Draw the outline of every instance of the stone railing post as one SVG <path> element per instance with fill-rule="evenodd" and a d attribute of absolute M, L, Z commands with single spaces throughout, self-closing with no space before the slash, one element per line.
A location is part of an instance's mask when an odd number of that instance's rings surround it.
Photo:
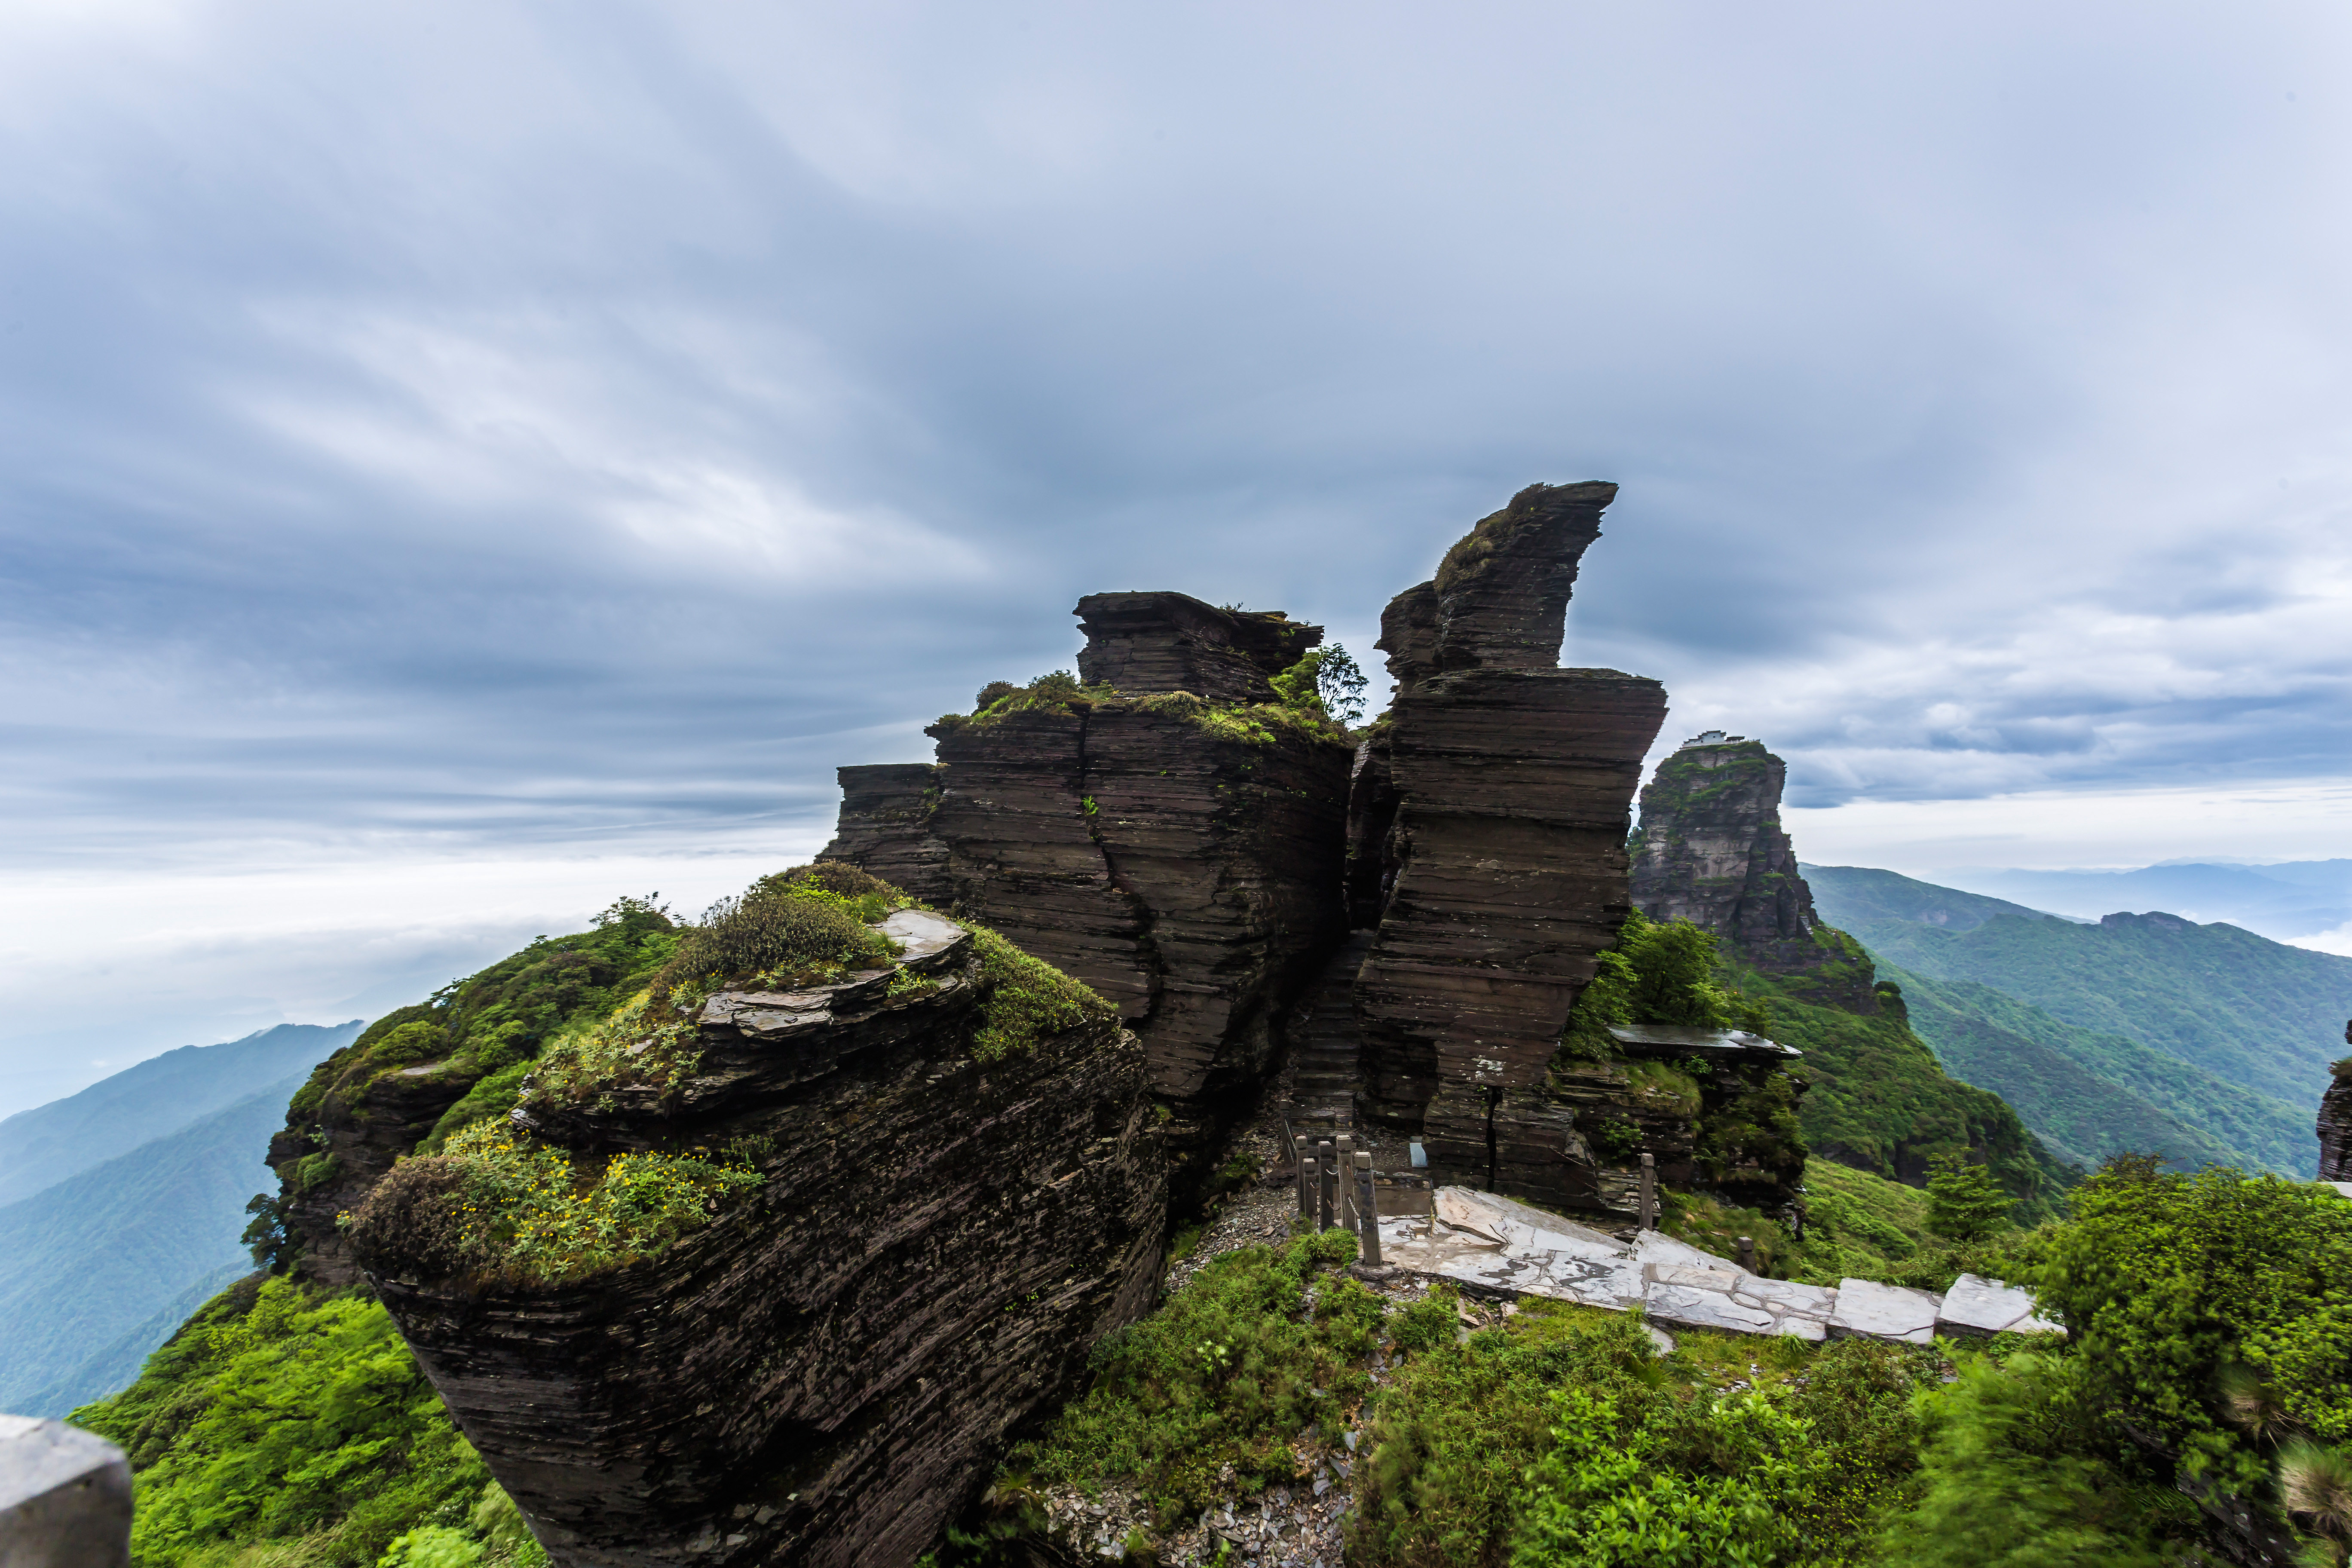
<path fill-rule="evenodd" d="M 0 1563 L 8 1568 L 128 1568 L 133 1487 L 128 1460 L 121 1450 L 100 1437 L 54 1420 L 0 1415 Z"/>
<path fill-rule="evenodd" d="M 1299 1151 L 1297 1186 L 1297 1204 L 1299 1216 L 1311 1224 L 1315 1216 L 1315 1197 L 1318 1177 L 1318 1161 L 1311 1155 L 1306 1154 L 1303 1148 Z"/>
<path fill-rule="evenodd" d="M 1334 1153 L 1339 1176 L 1339 1190 L 1335 1209 L 1335 1221 L 1342 1227 L 1353 1229 L 1355 1226 L 1355 1159 L 1354 1140 L 1349 1134 L 1340 1133 L 1334 1139 Z"/>
<path fill-rule="evenodd" d="M 1330 1140 L 1318 1141 L 1318 1152 L 1319 1210 L 1318 1229 L 1329 1229 L 1334 1222 L 1334 1205 L 1336 1194 L 1336 1164 L 1334 1146 Z"/>
<path fill-rule="evenodd" d="M 1639 1197 L 1639 1228 L 1645 1231 L 1656 1229 L 1658 1215 L 1654 1154 L 1643 1152 L 1640 1158 Z"/>
<path fill-rule="evenodd" d="M 1371 1153 L 1360 1150 L 1355 1156 L 1355 1183 L 1360 1262 L 1372 1266 L 1381 1265 L 1381 1242 L 1378 1220 L 1378 1205 Z"/>
<path fill-rule="evenodd" d="M 1742 1236 L 1738 1238 L 1738 1260 L 1741 1268 L 1751 1275 L 1755 1272 L 1756 1250 L 1752 1237 Z"/>

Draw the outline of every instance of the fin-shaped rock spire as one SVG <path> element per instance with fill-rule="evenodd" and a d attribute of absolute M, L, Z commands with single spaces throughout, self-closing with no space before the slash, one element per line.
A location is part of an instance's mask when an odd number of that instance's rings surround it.
<path fill-rule="evenodd" d="M 1624 847 L 1642 759 L 1665 717 L 1665 693 L 1657 681 L 1612 670 L 1557 668 L 1566 608 L 1580 561 L 1617 487 L 1595 482 L 1528 486 L 1452 547 L 1434 579 L 1401 594 L 1383 616 L 1381 644 L 1399 689 L 1389 720 L 1359 753 L 1350 791 L 1350 913 L 1378 931 L 1356 984 L 1356 1012 L 1363 1037 L 1366 1112 L 1394 1124 L 1420 1127 L 1437 1175 L 1562 1206 L 1592 1206 L 1601 1175 L 1566 1107 L 1545 1092 L 1545 1079 L 1572 1005 L 1629 910 Z"/>

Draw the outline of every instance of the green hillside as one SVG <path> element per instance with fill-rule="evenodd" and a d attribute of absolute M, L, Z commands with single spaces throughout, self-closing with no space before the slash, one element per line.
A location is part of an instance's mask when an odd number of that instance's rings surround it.
<path fill-rule="evenodd" d="M 0 1120 L 0 1205 L 8 1205 L 190 1124 L 292 1074 L 302 1074 L 357 1037 L 362 1020 L 332 1026 L 281 1025 L 226 1044 L 176 1048 L 136 1064 L 73 1095 Z"/>
<path fill-rule="evenodd" d="M 1733 960 L 1728 975 L 1740 990 L 1769 999 L 1772 1037 L 1805 1053 L 1798 1073 L 1811 1084 L 1801 1104 L 1800 1128 L 1815 1154 L 1913 1185 L 1924 1181 L 1932 1157 L 1974 1149 L 2020 1205 L 2019 1218 L 2027 1225 L 2056 1214 L 2063 1191 L 2080 1174 L 2037 1140 L 2018 1113 L 1999 1094 L 1948 1075 L 1933 1050 L 1910 1028 L 1899 998 L 1881 987 L 1881 1012 L 1866 1016 L 1804 1000 L 1790 988 Z"/>
<path fill-rule="evenodd" d="M 1942 887 L 1877 868 L 1800 865 L 1822 917 L 1852 932 L 1863 922 L 1889 920 L 1928 925 L 1954 931 L 1972 930 L 1997 915 L 2007 914 L 2035 920 L 2053 918 L 2042 911 L 1996 898 Z"/>
<path fill-rule="evenodd" d="M 302 1080 L 298 1074 L 172 1133 L 0 1210 L 0 1410 L 52 1415 L 108 1389 L 76 1385 L 75 1374 L 223 1268 L 247 1262 L 242 1243 L 247 1198 L 268 1178 L 264 1156 L 288 1098 Z M 167 1321 L 152 1325 L 159 1340 L 173 1325 Z"/>
<path fill-rule="evenodd" d="M 2315 1170 L 2310 1111 L 2251 1092 L 2124 1037 L 2078 1028 L 1993 987 L 1971 981 L 1939 981 L 1890 965 L 1884 972 L 1904 987 L 1914 1026 L 1954 1074 L 2002 1094 L 2037 1132 L 2087 1166 L 2120 1152 L 2159 1152 L 2179 1170 L 2214 1163 L 2306 1178 Z"/>
<path fill-rule="evenodd" d="M 2328 1062 L 2343 1053 L 2344 1020 L 2352 1015 L 2352 959 L 2284 945 L 2229 925 L 2200 925 L 2165 914 L 2110 914 L 2097 927 L 2000 915 L 1963 933 L 1895 921 L 1873 922 L 1864 939 L 1892 962 L 1936 979 L 1978 981 L 2040 1007 L 2063 1022 L 2102 1034 L 2127 1036 L 2165 1055 L 2287 1104 L 2313 1106 L 2328 1081 Z"/>

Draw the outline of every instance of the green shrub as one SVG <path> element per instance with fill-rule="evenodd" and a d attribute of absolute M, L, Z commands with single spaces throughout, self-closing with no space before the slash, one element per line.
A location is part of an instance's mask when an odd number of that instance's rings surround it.
<path fill-rule="evenodd" d="M 845 897 L 820 879 L 786 874 L 756 881 L 742 896 L 721 900 L 689 934 L 650 986 L 656 1004 L 684 1005 L 684 994 L 739 984 L 782 989 L 838 981 L 856 969 L 889 966 L 897 958 L 889 941 L 867 927 L 888 912 L 886 900 L 875 892 Z"/>
<path fill-rule="evenodd" d="M 728 1201 L 764 1184 L 765 1178 L 739 1159 L 698 1151 L 685 1154 L 625 1152 L 576 1169 L 570 1151 L 528 1139 L 497 1125 L 477 1125 L 453 1135 L 444 1154 L 404 1161 L 375 1187 L 351 1218 L 353 1247 L 374 1267 L 445 1278 L 469 1273 L 540 1285 L 570 1282 L 640 1261 L 708 1223 Z"/>
<path fill-rule="evenodd" d="M 1152 1315 L 1097 1344 L 1087 1391 L 1066 1406 L 1044 1437 L 1016 1448 L 1006 1463 L 1009 1474 L 1095 1489 L 1114 1479 L 1136 1481 L 1166 1521 L 1194 1513 L 1235 1484 L 1245 1494 L 1301 1474 L 1291 1443 L 1312 1428 L 1336 1439 L 1347 1409 L 1370 1388 L 1361 1362 L 1377 1342 L 1385 1304 L 1352 1280 L 1320 1272 L 1354 1256 L 1354 1237 L 1336 1230 L 1294 1241 L 1284 1248 L 1247 1247 L 1218 1256 Z"/>
<path fill-rule="evenodd" d="M 1611 1060 L 1622 1054 L 1608 1027 L 1651 1024 L 1770 1031 L 1769 1011 L 1762 1001 L 1717 984 L 1715 934 L 1684 921 L 1654 922 L 1633 910 L 1620 928 L 1616 947 L 1599 954 L 1596 974 L 1579 994 L 1561 1038 L 1561 1054 L 1570 1060 Z"/>
<path fill-rule="evenodd" d="M 1916 1508 L 1890 1521 L 1881 1546 L 1887 1561 L 1909 1568 L 2155 1568 L 2168 1525 L 2194 1527 L 2181 1516 L 2186 1499 L 2145 1477 L 2090 1415 L 2063 1362 L 2021 1354 L 2005 1363 L 1985 1357 L 1962 1367 L 1958 1383 L 1928 1399 L 1923 1493 Z"/>
<path fill-rule="evenodd" d="M 246 1282 L 208 1303 L 151 1358 L 131 1389 L 72 1413 L 72 1421 L 123 1447 L 137 1470 L 132 1556 L 139 1568 L 171 1568 L 198 1561 L 265 1562 L 370 1568 L 399 1536 L 428 1522 L 457 1523 L 490 1478 L 457 1430 L 379 1304 L 357 1296 L 320 1296 L 284 1279 Z"/>
<path fill-rule="evenodd" d="M 974 941 L 984 994 L 972 1046 L 973 1057 L 984 1062 L 1031 1053 L 1041 1041 L 1089 1021 L 1106 1021 L 1118 1016 L 1109 1004 L 1082 983 L 1027 953 L 995 932 L 967 921 Z"/>
<path fill-rule="evenodd" d="M 2087 1396 L 2107 1407 L 2129 1410 L 2135 1422 L 2186 1451 L 2188 1468 L 2241 1494 L 2260 1489 L 2269 1468 L 2256 1444 L 2222 1417 L 2212 1394 L 2223 1368 L 2240 1363 L 2255 1369 L 2275 1393 L 2285 1418 L 2326 1443 L 2352 1438 L 2352 1205 L 2327 1187 L 2212 1168 L 2191 1176 L 2166 1172 L 2149 1156 L 2112 1160 L 2074 1193 L 2072 1219 L 2052 1229 L 2035 1284 L 2041 1310 L 2066 1323 Z"/>

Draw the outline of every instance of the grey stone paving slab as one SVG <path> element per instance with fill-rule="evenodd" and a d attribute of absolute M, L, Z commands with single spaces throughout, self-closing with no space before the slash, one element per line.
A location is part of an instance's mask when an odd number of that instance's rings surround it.
<path fill-rule="evenodd" d="M 2035 1304 L 2030 1292 L 1971 1274 L 1962 1274 L 1945 1295 L 1938 1314 L 1937 1326 L 1943 1331 L 1988 1336 L 2008 1330 L 2032 1314 Z"/>
<path fill-rule="evenodd" d="M 1850 1278 L 1842 1280 L 1837 1291 L 1837 1303 L 1828 1321 L 1829 1331 L 1836 1335 L 1857 1334 L 1922 1344 L 1932 1342 L 1939 1302 L 1938 1298 L 1927 1292 Z"/>
<path fill-rule="evenodd" d="M 1434 1192 L 1431 1215 L 1384 1216 L 1380 1223 L 1383 1257 L 1395 1267 L 1492 1290 L 1548 1297 L 1622 1310 L 1641 1303 L 1651 1319 L 1685 1325 L 1819 1341 L 1832 1335 L 1857 1334 L 1925 1344 L 1942 1321 L 1948 1331 L 1991 1332 L 1999 1329 L 1972 1327 L 1979 1319 L 2016 1332 L 2063 1331 L 2032 1314 L 2030 1292 L 1964 1276 L 1950 1305 L 1932 1293 L 1848 1279 L 1837 1289 L 1759 1277 L 1725 1259 L 1654 1232 L 1643 1232 L 1630 1244 L 1558 1215 L 1471 1188 L 1445 1187 Z"/>

